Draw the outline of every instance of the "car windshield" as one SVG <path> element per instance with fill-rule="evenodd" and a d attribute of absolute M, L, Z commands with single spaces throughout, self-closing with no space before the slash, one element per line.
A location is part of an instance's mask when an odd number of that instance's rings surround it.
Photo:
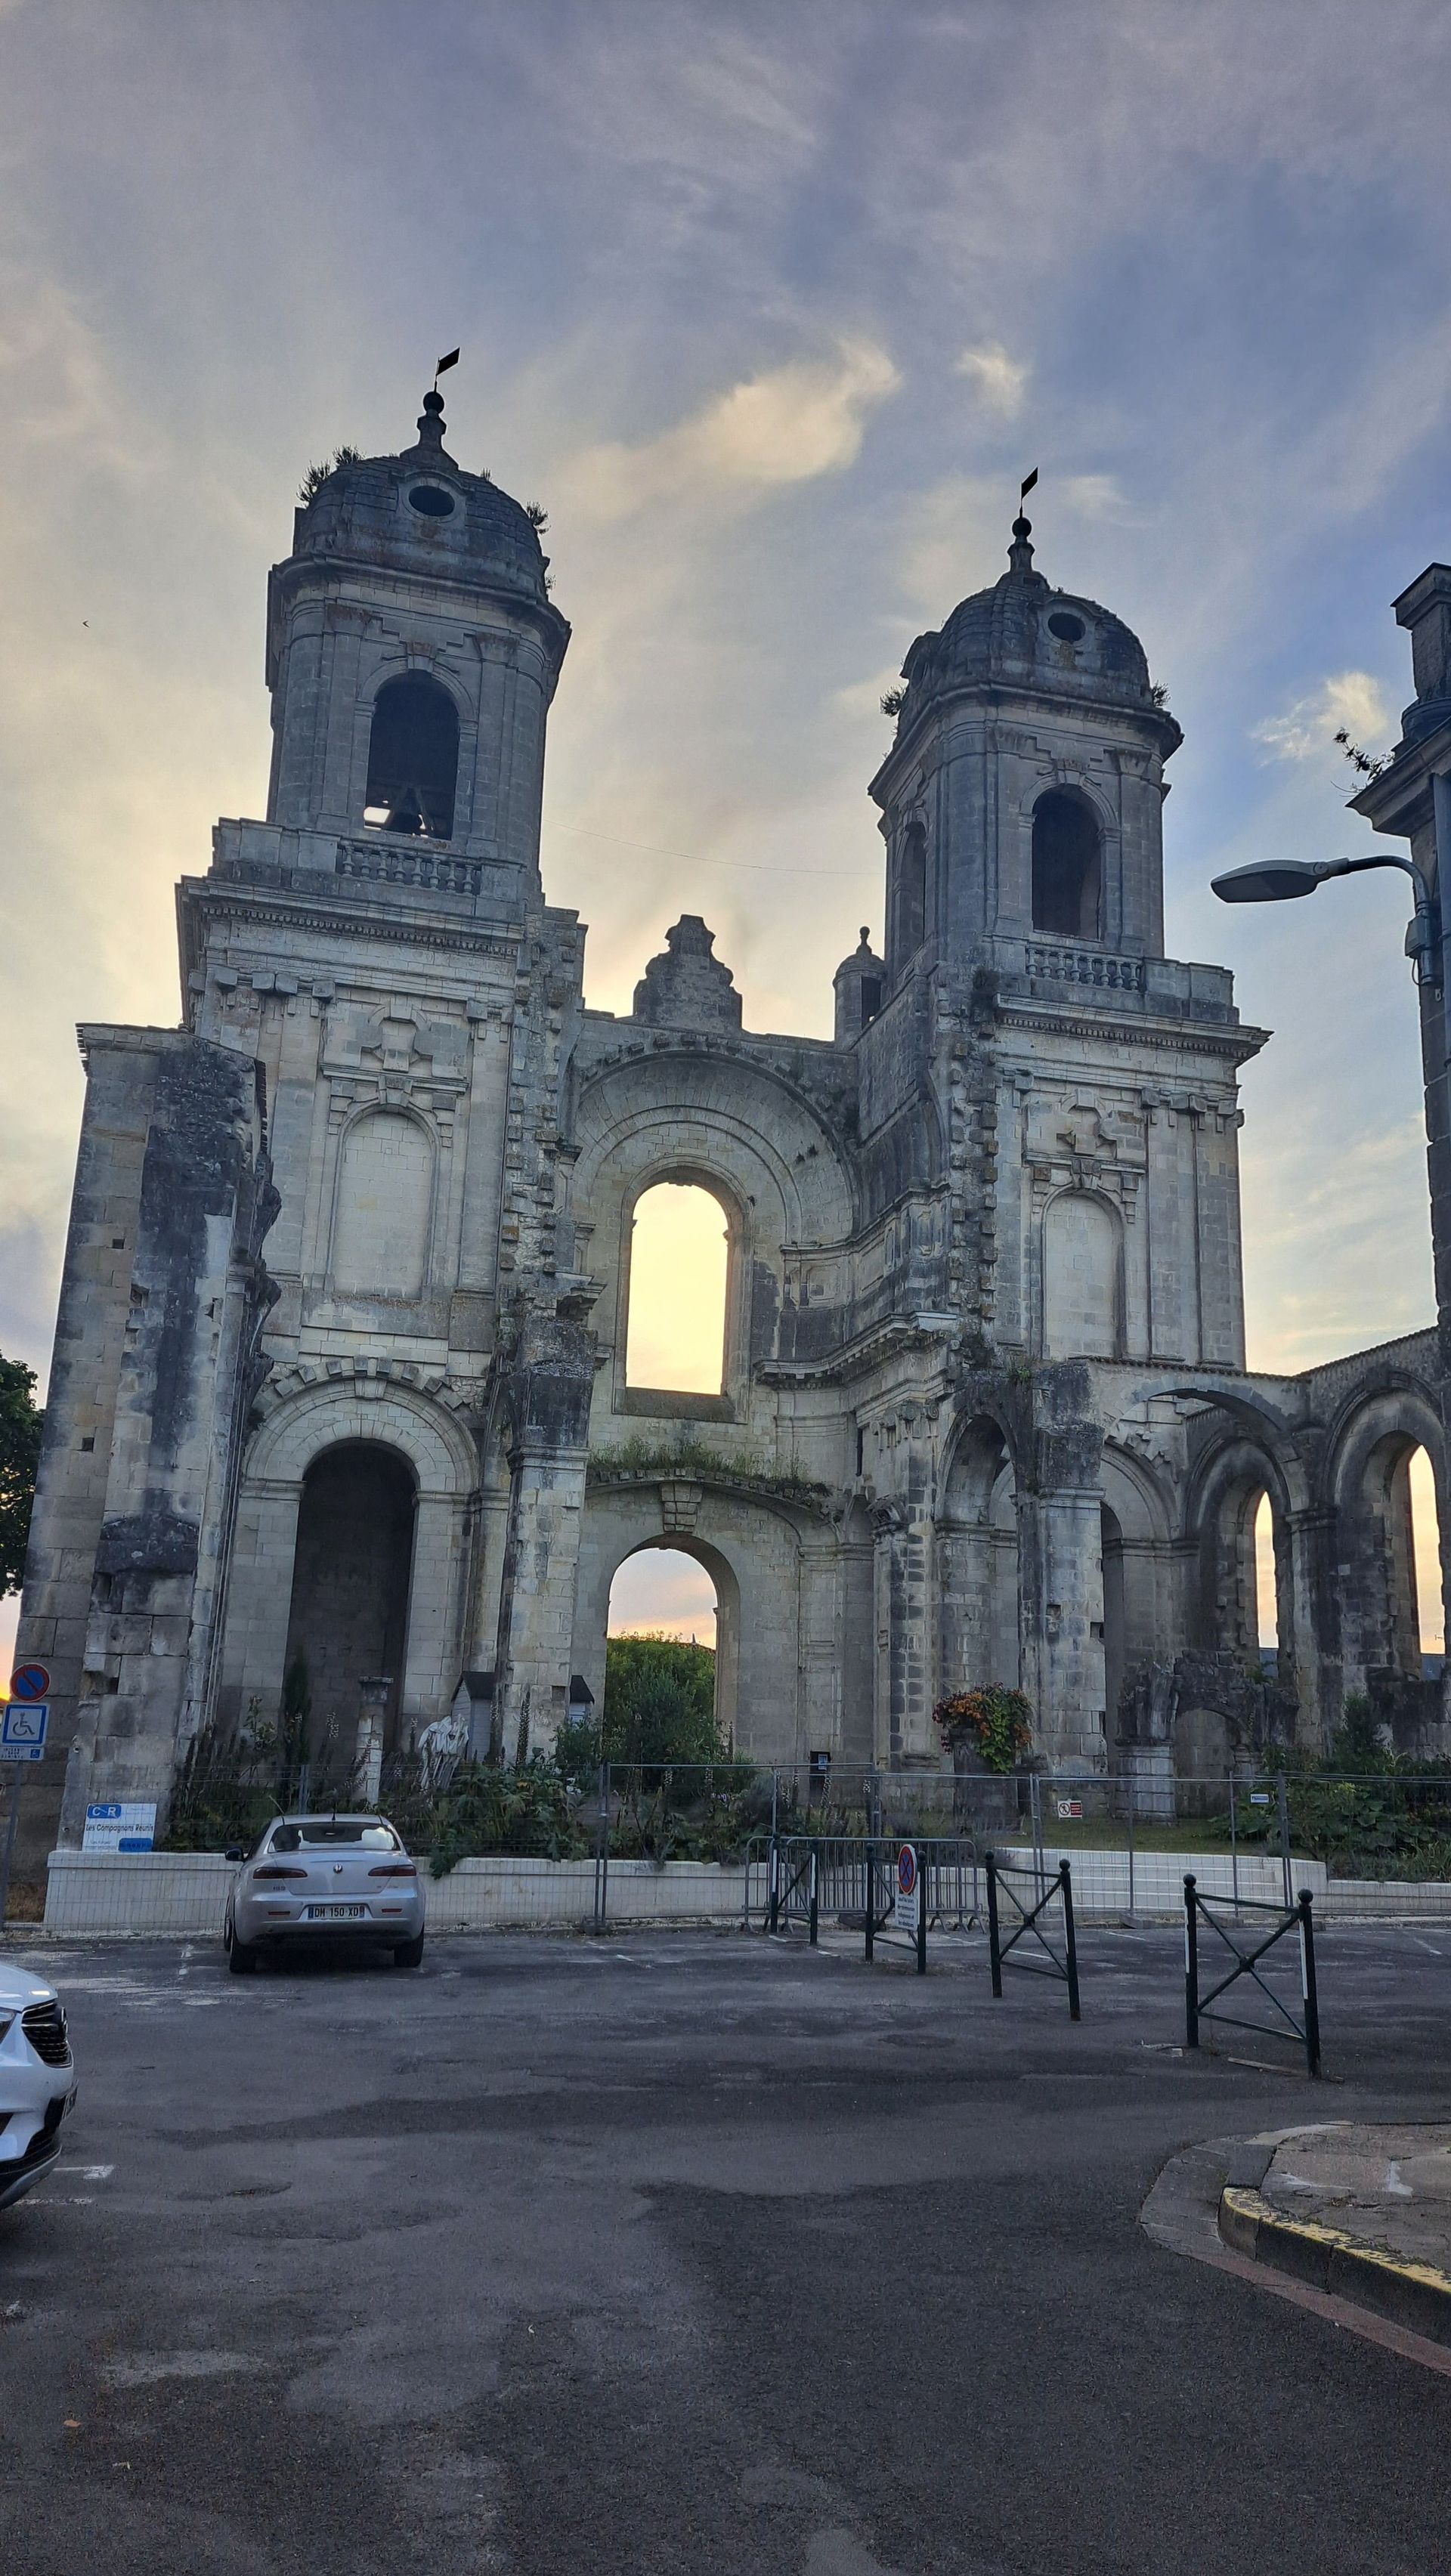
<path fill-rule="evenodd" d="M 276 1828 L 271 1845 L 273 1851 L 296 1851 L 301 1848 L 343 1846 L 379 1850 L 396 1851 L 402 1848 L 391 1827 L 377 1820 L 331 1818 L 287 1823 Z"/>

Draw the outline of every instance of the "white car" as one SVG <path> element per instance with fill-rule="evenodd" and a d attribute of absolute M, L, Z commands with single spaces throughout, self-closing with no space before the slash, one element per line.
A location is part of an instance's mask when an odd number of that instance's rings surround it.
<path fill-rule="evenodd" d="M 54 1990 L 21 1967 L 0 1961 L 0 2211 L 6 2208 L 42 2179 L 61 2154 L 61 2123 L 75 2100 L 74 2070 L 64 2011 Z"/>

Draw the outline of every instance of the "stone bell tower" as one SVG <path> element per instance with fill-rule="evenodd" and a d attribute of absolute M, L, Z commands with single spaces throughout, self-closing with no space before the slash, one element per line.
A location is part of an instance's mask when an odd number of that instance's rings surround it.
<path fill-rule="evenodd" d="M 994 587 L 962 601 L 939 631 L 919 636 L 908 652 L 896 742 L 872 785 L 888 847 L 887 953 L 894 985 L 917 960 L 993 963 L 1020 970 L 1026 942 L 1070 943 L 1125 962 L 1163 957 L 1161 814 L 1165 764 L 1183 738 L 1152 682 L 1141 643 L 1120 620 L 1094 602 L 1055 590 L 1034 567 L 1029 521 L 1015 521 L 1008 569 Z"/>
<path fill-rule="evenodd" d="M 530 514 L 483 474 L 462 471 L 444 448 L 443 399 L 435 390 L 426 395 L 415 444 L 396 456 L 342 461 L 296 512 L 293 551 L 269 578 L 266 667 L 275 737 L 266 822 L 286 835 L 279 862 L 407 883 L 404 861 L 447 850 L 455 863 L 432 877 L 445 890 L 477 892 L 486 908 L 527 909 L 539 903 L 538 850 L 546 719 L 570 630 L 548 597 L 547 564 Z"/>

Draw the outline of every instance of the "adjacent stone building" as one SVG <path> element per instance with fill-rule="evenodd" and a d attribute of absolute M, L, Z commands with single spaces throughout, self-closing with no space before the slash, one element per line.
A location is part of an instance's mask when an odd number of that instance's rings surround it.
<path fill-rule="evenodd" d="M 1406 1741 L 1441 1742 L 1440 1691 L 1421 1679 L 1406 1462 L 1424 1444 L 1444 1493 L 1438 1359 L 1430 1332 L 1290 1380 L 1245 1374 L 1237 1165 L 1237 1071 L 1265 1040 L 1238 1020 L 1228 973 L 1164 956 L 1160 814 L 1180 731 L 1126 626 L 1042 577 L 1020 519 L 1002 578 L 910 648 L 893 744 L 872 785 L 886 850 L 883 952 L 863 933 L 836 974 L 833 1038 L 754 1033 L 704 922 L 682 917 L 622 1017 L 584 1007 L 584 927 L 545 899 L 538 863 L 546 720 L 569 639 L 530 514 L 447 454 L 436 393 L 402 455 L 339 464 L 303 508 L 269 589 L 267 660 L 275 745 L 265 821 L 222 821 L 208 871 L 178 888 L 183 1026 L 82 1031 L 89 1080 L 19 1648 L 51 1665 L 56 1724 L 73 1738 L 64 1835 L 91 1798 L 164 1797 L 189 1741 L 275 1715 L 290 1662 L 305 1656 L 316 1711 L 346 1733 L 365 1706 L 397 1747 L 461 1703 L 504 1760 L 550 1745 L 581 1679 L 600 1693 L 610 1583 L 627 1554 L 664 1543 L 697 1556 L 718 1591 L 720 1718 L 744 1751 L 784 1762 L 937 1765 L 934 1700 L 977 1681 L 1021 1682 L 1054 1773 L 1221 1769 L 1271 1717 L 1320 1743 L 1350 1688 L 1372 1688 Z M 728 1241 L 720 1390 L 691 1395 L 630 1382 L 625 1363 L 635 1209 L 652 1186 L 684 1180 L 714 1194 Z M 1276 1518 L 1279 1677 L 1260 1677 L 1252 1523 L 1266 1491 Z"/>

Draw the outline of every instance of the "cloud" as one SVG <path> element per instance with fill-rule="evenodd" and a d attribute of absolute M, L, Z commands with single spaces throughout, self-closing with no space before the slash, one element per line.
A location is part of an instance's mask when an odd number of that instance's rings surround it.
<path fill-rule="evenodd" d="M 1013 359 L 1001 343 L 991 342 L 963 351 L 955 364 L 954 373 L 972 384 L 984 408 L 1005 420 L 1015 418 L 1022 409 L 1030 370 L 1026 364 Z"/>
<path fill-rule="evenodd" d="M 1123 520 L 1129 515 L 1130 505 L 1116 478 L 1111 475 L 1099 473 L 1068 477 L 1056 487 L 1069 515 L 1082 520 Z"/>
<path fill-rule="evenodd" d="M 751 496 L 841 470 L 855 463 L 870 410 L 897 390 L 901 380 L 891 358 L 871 341 L 843 340 L 829 359 L 792 361 L 737 384 L 676 426 L 640 444 L 607 443 L 584 452 L 565 468 L 564 480 L 573 505 L 596 520 L 616 520 L 663 501 Z"/>
<path fill-rule="evenodd" d="M 1351 670 L 1325 679 L 1318 689 L 1252 729 L 1252 739 L 1263 746 L 1272 757 L 1293 762 L 1307 762 L 1334 746 L 1336 734 L 1343 729 L 1361 747 L 1383 740 L 1391 731 L 1393 719 L 1380 683 L 1367 672 Z"/>

